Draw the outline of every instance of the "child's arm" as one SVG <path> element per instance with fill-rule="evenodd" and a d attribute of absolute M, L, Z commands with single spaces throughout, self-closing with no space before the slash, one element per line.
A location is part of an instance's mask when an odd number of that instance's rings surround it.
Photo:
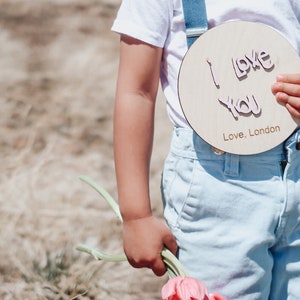
<path fill-rule="evenodd" d="M 118 190 L 118 197 L 123 220 L 123 235 L 124 249 L 130 263 L 135 267 L 150 267 L 156 275 L 163 275 L 166 269 L 161 257 L 161 250 L 165 246 L 175 253 L 178 248 L 174 237 L 164 223 L 152 215 L 149 192 L 149 170 L 153 138 L 155 104 L 159 80 L 162 49 L 147 44 L 127 36 L 122 36 L 121 41 L 119 70 L 114 115 L 114 150 Z"/>
<path fill-rule="evenodd" d="M 300 119 L 300 74 L 283 74 L 277 76 L 276 81 L 272 86 L 272 91 L 278 101 L 285 104 L 286 107 L 293 117 Z"/>

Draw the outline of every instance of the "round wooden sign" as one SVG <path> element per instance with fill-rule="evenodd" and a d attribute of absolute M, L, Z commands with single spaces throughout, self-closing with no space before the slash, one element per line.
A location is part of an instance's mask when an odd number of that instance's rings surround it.
<path fill-rule="evenodd" d="M 276 31 L 264 24 L 240 21 L 233 21 L 213 28 L 198 38 L 190 48 L 183 60 L 179 73 L 178 90 L 180 102 L 186 118 L 190 125 L 201 138 L 214 147 L 226 152 L 243 155 L 259 153 L 270 149 L 280 144 L 296 129 L 299 120 L 293 119 L 285 107 L 277 102 L 271 91 L 271 85 L 276 81 L 276 75 L 283 73 L 300 73 L 300 60 L 298 54 L 286 39 Z"/>

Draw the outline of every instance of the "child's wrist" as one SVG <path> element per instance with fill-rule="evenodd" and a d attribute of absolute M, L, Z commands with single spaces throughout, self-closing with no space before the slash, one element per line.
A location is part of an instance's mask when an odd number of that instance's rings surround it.
<path fill-rule="evenodd" d="M 126 213 L 125 212 L 121 212 L 122 218 L 123 218 L 123 222 L 128 222 L 137 221 L 143 219 L 149 218 L 153 216 L 152 213 L 152 211 L 138 212 L 131 212 L 133 211 Z"/>

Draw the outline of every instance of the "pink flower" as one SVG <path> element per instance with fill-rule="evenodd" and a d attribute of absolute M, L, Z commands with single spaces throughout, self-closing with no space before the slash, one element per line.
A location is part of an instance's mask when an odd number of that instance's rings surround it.
<path fill-rule="evenodd" d="M 162 300 L 226 300 L 222 296 L 215 294 L 208 294 L 208 291 L 204 283 L 193 278 L 189 277 L 182 278 L 180 275 L 176 277 L 172 278 L 163 286 L 162 291 Z"/>

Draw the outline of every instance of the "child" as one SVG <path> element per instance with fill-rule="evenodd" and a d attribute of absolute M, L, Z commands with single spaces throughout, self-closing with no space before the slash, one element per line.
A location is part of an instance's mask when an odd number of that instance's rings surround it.
<path fill-rule="evenodd" d="M 261 154 L 241 156 L 228 153 L 219 155 L 190 128 L 180 108 L 177 92 L 177 78 L 180 65 L 187 49 L 183 11 L 181 0 L 123 0 L 112 30 L 121 34 L 119 73 L 117 87 L 114 118 L 114 144 L 119 203 L 124 222 L 123 233 L 124 249 L 130 263 L 135 267 L 149 267 L 158 276 L 163 275 L 166 270 L 160 255 L 162 248 L 166 247 L 177 255 L 191 276 L 203 281 L 210 291 L 224 295 L 228 299 L 248 300 L 257 299 L 299 299 L 300 269 L 300 130 L 296 130 L 294 134 L 282 144 Z M 241 20 L 265 23 L 280 31 L 300 54 L 300 2 L 296 0 L 232 0 L 228 1 L 206 0 L 209 28 L 233 20 Z M 149 169 L 153 137 L 155 102 L 160 78 L 167 101 L 167 111 L 174 128 L 169 154 L 166 160 L 163 174 L 162 189 L 165 209 L 164 214 L 170 229 L 152 215 L 149 193 Z M 284 104 L 293 117 L 300 118 L 300 69 L 298 74 L 279 74 L 271 88 L 276 100 Z M 287 161 L 285 168 L 281 167 L 283 161 Z"/>

